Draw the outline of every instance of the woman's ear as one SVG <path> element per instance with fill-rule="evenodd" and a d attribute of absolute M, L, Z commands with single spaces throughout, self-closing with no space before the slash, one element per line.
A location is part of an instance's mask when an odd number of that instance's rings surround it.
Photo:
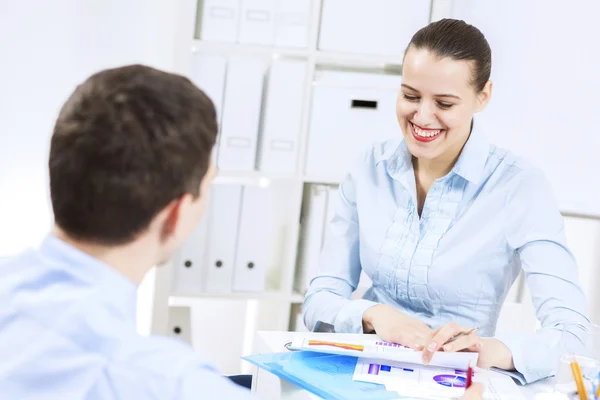
<path fill-rule="evenodd" d="M 477 95 L 478 97 L 477 112 L 480 112 L 484 110 L 491 99 L 492 95 L 493 83 L 491 80 L 488 80 L 485 85 L 481 92 Z"/>

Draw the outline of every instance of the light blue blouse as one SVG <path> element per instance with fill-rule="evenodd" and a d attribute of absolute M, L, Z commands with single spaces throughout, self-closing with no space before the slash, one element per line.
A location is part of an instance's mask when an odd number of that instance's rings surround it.
<path fill-rule="evenodd" d="M 335 215 L 329 223 L 317 276 L 312 281 L 303 305 L 305 325 L 312 330 L 317 321 L 333 323 L 337 332 L 362 332 L 362 313 L 377 303 L 389 304 L 423 321 L 433 328 L 452 321 L 471 327 L 478 326 L 480 336 L 494 337 L 500 310 L 509 289 L 523 268 L 536 312 L 543 327 L 535 333 L 495 336 L 511 349 L 516 368 L 529 383 L 553 374 L 560 353 L 563 326 L 573 331 L 574 342 L 587 322 L 585 297 L 578 283 L 578 268 L 566 243 L 562 217 L 557 208 L 550 185 L 539 170 L 507 151 L 491 145 L 476 125 L 457 162 L 449 174 L 435 181 L 427 195 L 421 217 L 417 213 L 416 185 L 410 154 L 404 140 L 398 139 L 375 145 L 354 165 L 340 186 Z M 374 283 L 361 300 L 349 300 L 357 286 L 362 269 Z"/>

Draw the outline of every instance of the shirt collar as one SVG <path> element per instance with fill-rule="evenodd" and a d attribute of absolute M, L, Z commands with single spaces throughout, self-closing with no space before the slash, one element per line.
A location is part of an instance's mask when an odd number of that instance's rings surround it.
<path fill-rule="evenodd" d="M 452 169 L 451 173 L 455 174 L 474 184 L 478 184 L 482 178 L 489 153 L 490 145 L 481 129 L 474 123 L 473 128 L 467 141 L 461 152 L 460 156 Z M 392 151 L 384 152 L 376 162 L 388 160 L 387 167 L 388 172 L 391 177 L 398 180 L 403 180 L 408 172 L 413 173 L 412 156 L 404 139 Z"/>
<path fill-rule="evenodd" d="M 53 268 L 57 268 L 74 277 L 77 281 L 82 282 L 99 291 L 100 298 L 118 310 L 124 318 L 131 322 L 135 323 L 136 316 L 137 286 L 124 275 L 99 260 L 68 244 L 52 234 L 49 234 L 40 245 L 40 256 Z"/>
<path fill-rule="evenodd" d="M 471 133 L 459 157 L 452 170 L 456 174 L 462 177 L 466 180 L 474 184 L 478 184 L 483 176 L 490 149 L 490 144 L 482 131 L 478 128 L 478 124 L 474 124 Z"/>

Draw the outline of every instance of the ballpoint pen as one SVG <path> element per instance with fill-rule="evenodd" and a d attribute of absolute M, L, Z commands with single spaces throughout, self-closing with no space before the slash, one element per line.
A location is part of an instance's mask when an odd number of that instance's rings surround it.
<path fill-rule="evenodd" d="M 478 330 L 477 326 L 476 328 L 473 328 L 466 331 L 461 332 L 455 335 L 443 344 L 443 346 L 453 342 L 463 336 L 469 335 L 470 334 Z"/>

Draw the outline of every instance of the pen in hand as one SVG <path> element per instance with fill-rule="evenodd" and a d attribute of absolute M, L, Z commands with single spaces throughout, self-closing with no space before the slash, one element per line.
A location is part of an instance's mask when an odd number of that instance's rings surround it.
<path fill-rule="evenodd" d="M 448 344 L 453 342 L 461 337 L 471 334 L 478 330 L 478 328 L 473 328 L 466 331 L 464 331 L 459 333 L 455 335 L 443 344 L 442 346 L 444 346 Z"/>
<path fill-rule="evenodd" d="M 469 347 L 469 342 L 478 342 L 479 340 L 477 336 L 468 336 L 479 329 L 477 328 L 468 329 L 455 323 L 450 323 L 434 330 L 433 335 L 424 351 L 423 349 L 422 360 L 423 364 L 428 365 L 432 359 L 436 351 L 459 351 Z M 458 340 L 457 344 L 450 344 Z M 439 343 L 442 343 L 440 347 Z"/>

